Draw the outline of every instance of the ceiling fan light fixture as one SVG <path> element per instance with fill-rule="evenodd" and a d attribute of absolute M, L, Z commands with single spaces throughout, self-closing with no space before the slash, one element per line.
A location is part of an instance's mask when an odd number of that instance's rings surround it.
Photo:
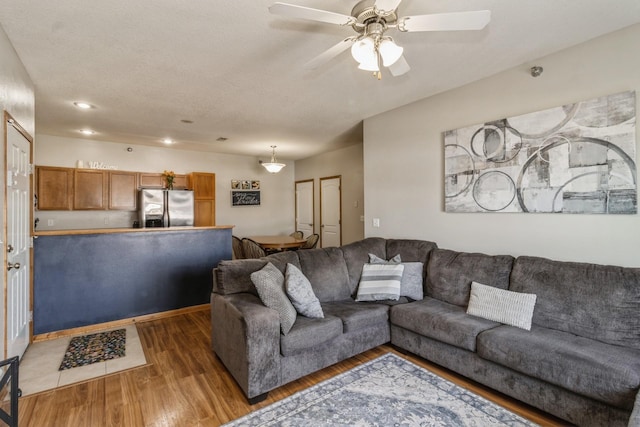
<path fill-rule="evenodd" d="M 358 69 L 366 71 L 376 72 L 380 71 L 376 60 L 372 62 L 370 62 L 364 63 L 366 62 L 361 63 L 358 67 Z"/>
<path fill-rule="evenodd" d="M 396 44 L 391 38 L 384 38 L 380 44 L 379 49 L 380 54 L 382 58 L 383 64 L 386 68 L 390 66 L 397 62 L 402 55 L 404 49 Z"/>
<path fill-rule="evenodd" d="M 269 172 L 273 174 L 280 172 L 286 165 L 287 164 L 282 163 L 278 163 L 275 156 L 275 150 L 276 146 L 272 144 L 271 149 L 272 147 L 272 154 L 271 161 L 269 162 L 260 162 L 261 165 Z"/>
<path fill-rule="evenodd" d="M 352 56 L 359 64 L 365 63 L 369 63 L 376 60 L 375 49 L 375 45 L 373 40 L 369 37 L 365 37 L 353 43 L 351 50 Z"/>

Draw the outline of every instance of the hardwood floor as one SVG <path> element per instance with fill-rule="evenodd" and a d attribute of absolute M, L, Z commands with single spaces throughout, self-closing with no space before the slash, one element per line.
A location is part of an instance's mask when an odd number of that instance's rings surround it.
<path fill-rule="evenodd" d="M 20 427 L 105 426 L 217 426 L 281 399 L 387 352 L 396 352 L 391 346 L 382 346 L 315 373 L 270 392 L 267 400 L 250 407 L 234 380 L 210 349 L 210 314 L 208 309 L 163 319 L 138 323 L 137 327 L 147 359 L 150 365 L 48 392 L 21 398 L 19 402 L 19 423 Z M 556 419 L 461 378 L 411 355 L 402 355 L 410 360 L 544 426 L 566 425 Z"/>

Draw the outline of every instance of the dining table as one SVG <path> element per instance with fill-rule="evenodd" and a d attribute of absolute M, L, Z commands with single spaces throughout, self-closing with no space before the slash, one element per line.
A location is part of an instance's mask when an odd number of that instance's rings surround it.
<path fill-rule="evenodd" d="M 260 236 L 249 236 L 249 238 L 259 244 L 263 249 L 268 250 L 279 250 L 298 249 L 306 243 L 306 239 L 298 239 L 294 237 L 285 235 L 262 235 Z"/>

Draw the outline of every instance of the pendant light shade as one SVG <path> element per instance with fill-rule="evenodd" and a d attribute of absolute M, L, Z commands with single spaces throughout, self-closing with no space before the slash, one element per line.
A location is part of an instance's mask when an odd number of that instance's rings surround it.
<path fill-rule="evenodd" d="M 389 37 L 382 40 L 379 47 L 379 51 L 383 61 L 383 65 L 386 67 L 393 65 L 402 56 L 403 52 L 403 48 L 399 46 Z"/>
<path fill-rule="evenodd" d="M 274 174 L 280 172 L 286 165 L 287 164 L 277 162 L 275 154 L 275 150 L 276 146 L 272 144 L 271 149 L 272 147 L 272 154 L 271 161 L 269 162 L 261 162 L 262 166 L 269 172 Z"/>

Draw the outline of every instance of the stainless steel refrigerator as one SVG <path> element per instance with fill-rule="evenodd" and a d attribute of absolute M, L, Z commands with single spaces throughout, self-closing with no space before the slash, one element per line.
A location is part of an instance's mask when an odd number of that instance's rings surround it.
<path fill-rule="evenodd" d="M 184 226 L 194 226 L 194 198 L 193 191 L 187 190 L 140 189 L 139 194 L 139 221 L 141 227 L 161 227 Z"/>

